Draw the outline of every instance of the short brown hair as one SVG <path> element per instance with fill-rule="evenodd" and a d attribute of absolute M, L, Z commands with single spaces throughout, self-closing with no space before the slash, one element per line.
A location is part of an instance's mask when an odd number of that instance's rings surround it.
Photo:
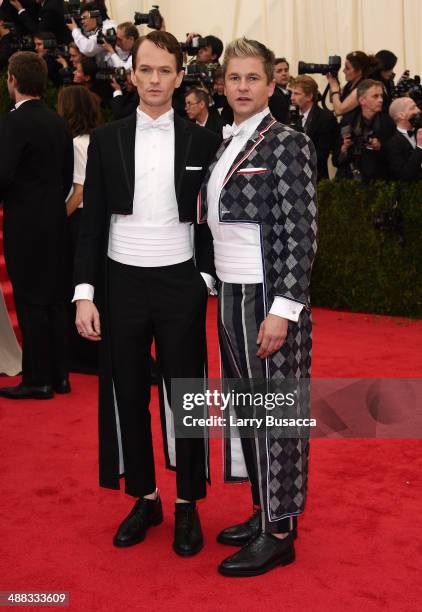
<path fill-rule="evenodd" d="M 196 102 L 204 102 L 207 107 L 209 106 L 209 102 L 210 102 L 208 93 L 203 90 L 204 89 L 194 88 L 190 88 L 192 89 L 187 90 L 185 94 L 185 99 L 188 95 L 192 94 L 195 96 Z"/>
<path fill-rule="evenodd" d="M 295 78 L 292 82 L 290 87 L 300 87 L 307 96 L 311 94 L 314 102 L 318 102 L 318 86 L 315 80 L 311 77 L 307 75 L 302 75 Z"/>
<path fill-rule="evenodd" d="M 8 71 L 10 75 L 15 77 L 19 93 L 31 96 L 42 96 L 45 90 L 47 83 L 48 72 L 46 62 L 34 52 L 26 51 L 15 52 L 10 58 L 8 65 Z"/>
<path fill-rule="evenodd" d="M 160 48 L 166 50 L 171 54 L 175 56 L 177 73 L 183 69 L 183 55 L 179 43 L 175 37 L 168 32 L 162 31 L 153 31 L 137 39 L 133 47 L 132 54 L 132 66 L 134 71 L 136 68 L 138 49 L 144 41 L 148 40 Z"/>
<path fill-rule="evenodd" d="M 262 58 L 264 71 L 267 77 L 267 82 L 270 83 L 273 79 L 275 57 L 273 52 L 260 42 L 243 37 L 233 40 L 226 48 L 222 68 L 224 77 L 226 75 L 229 60 L 235 57 L 239 58 L 252 57 Z"/>
<path fill-rule="evenodd" d="M 381 82 L 373 79 L 365 79 L 358 84 L 356 89 L 357 97 L 358 99 L 366 94 L 369 89 L 374 86 L 376 86 L 382 89 L 383 87 Z"/>
<path fill-rule="evenodd" d="M 100 113 L 97 101 L 86 87 L 77 85 L 71 85 L 60 90 L 58 96 L 58 102 L 57 109 L 59 114 L 64 118 L 68 128 L 73 138 L 80 135 L 89 134 L 100 124 Z"/>
<path fill-rule="evenodd" d="M 139 32 L 136 26 L 131 22 L 124 22 L 120 24 L 117 27 L 122 29 L 125 37 L 128 38 L 132 37 L 135 41 L 139 38 Z"/>
<path fill-rule="evenodd" d="M 276 57 L 274 64 L 277 65 L 281 63 L 283 63 L 287 64 L 288 70 L 290 67 L 289 63 L 286 58 L 282 57 L 278 57 L 277 59 Z"/>

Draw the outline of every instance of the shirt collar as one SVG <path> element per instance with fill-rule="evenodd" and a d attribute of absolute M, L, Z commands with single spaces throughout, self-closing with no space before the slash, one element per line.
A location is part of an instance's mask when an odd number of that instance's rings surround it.
<path fill-rule="evenodd" d="M 22 105 L 26 102 L 35 98 L 28 98 L 26 99 L 18 101 L 20 102 L 15 103 L 15 108 L 16 110 Z"/>
<path fill-rule="evenodd" d="M 251 136 L 261 122 L 270 112 L 268 106 L 265 109 L 249 118 L 243 122 L 239 125 L 233 123 L 234 136 L 240 134 L 243 136 Z"/>
<path fill-rule="evenodd" d="M 173 108 L 166 112 L 161 115 L 154 120 L 149 115 L 144 112 L 137 106 L 137 123 L 149 122 L 161 121 L 166 120 L 170 121 L 174 121 L 174 112 Z"/>

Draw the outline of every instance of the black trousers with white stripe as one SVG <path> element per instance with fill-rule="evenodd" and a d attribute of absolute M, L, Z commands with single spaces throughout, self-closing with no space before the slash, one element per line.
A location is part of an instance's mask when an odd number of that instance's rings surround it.
<path fill-rule="evenodd" d="M 222 283 L 219 294 L 219 318 L 218 322 L 220 349 L 223 375 L 223 379 L 252 379 L 259 381 L 267 378 L 266 360 L 257 357 L 258 346 L 256 342 L 260 326 L 265 317 L 263 284 L 238 284 Z M 265 532 L 278 533 L 284 533 L 293 529 L 297 520 L 296 516 L 286 517 L 279 520 L 271 520 L 267 499 L 267 478 L 270 467 L 265 447 L 265 439 L 257 435 L 251 437 L 249 431 L 249 436 L 241 438 L 242 449 L 249 480 L 251 485 L 252 499 L 254 505 L 261 508 L 262 516 L 261 523 Z M 251 408 L 243 407 L 239 412 L 237 408 L 237 416 L 244 417 L 253 417 Z"/>
<path fill-rule="evenodd" d="M 155 470 L 149 406 L 150 398 L 150 364 L 151 344 L 154 339 L 159 370 L 163 377 L 171 405 L 170 391 L 172 378 L 203 378 L 206 353 L 205 328 L 208 291 L 204 281 L 191 260 L 170 266 L 145 268 L 126 265 L 109 260 L 108 291 L 108 308 L 113 379 L 122 441 L 126 493 L 138 497 L 154 492 L 156 487 Z M 191 501 L 206 497 L 206 463 L 205 444 L 203 439 L 175 439 L 176 464 L 177 497 Z"/>

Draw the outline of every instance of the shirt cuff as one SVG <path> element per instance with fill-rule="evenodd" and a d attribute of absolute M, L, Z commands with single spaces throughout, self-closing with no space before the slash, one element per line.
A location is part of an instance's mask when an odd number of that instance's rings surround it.
<path fill-rule="evenodd" d="M 298 322 L 300 314 L 304 306 L 304 305 L 292 300 L 280 296 L 276 296 L 269 312 L 269 313 L 277 316 L 282 317 L 294 322 Z"/>
<path fill-rule="evenodd" d="M 27 10 L 24 8 L 23 8 L 18 11 L 18 15 L 19 15 Z"/>
<path fill-rule="evenodd" d="M 120 96 L 124 95 L 123 94 L 122 90 L 115 90 L 113 93 L 113 98 Z"/>
<path fill-rule="evenodd" d="M 74 295 L 72 302 L 79 300 L 88 300 L 93 301 L 94 297 L 94 286 L 86 283 L 76 285 Z"/>
<path fill-rule="evenodd" d="M 214 278 L 209 274 L 204 272 L 201 272 L 201 276 L 202 276 L 204 281 L 206 284 L 209 291 L 209 292 L 213 291 L 216 282 Z"/>

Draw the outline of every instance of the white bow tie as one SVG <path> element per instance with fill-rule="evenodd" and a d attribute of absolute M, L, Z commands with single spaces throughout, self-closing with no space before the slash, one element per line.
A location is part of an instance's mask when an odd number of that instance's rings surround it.
<path fill-rule="evenodd" d="M 223 126 L 223 140 L 233 137 L 237 136 L 241 131 L 242 130 L 242 126 L 236 126 L 235 124 L 231 125 L 227 124 L 228 125 Z"/>
<path fill-rule="evenodd" d="M 172 121 L 168 118 L 159 118 L 155 120 L 148 118 L 142 117 L 142 119 L 138 122 L 137 126 L 139 130 L 143 130 L 156 129 L 165 130 L 167 131 L 171 129 L 172 125 Z"/>

